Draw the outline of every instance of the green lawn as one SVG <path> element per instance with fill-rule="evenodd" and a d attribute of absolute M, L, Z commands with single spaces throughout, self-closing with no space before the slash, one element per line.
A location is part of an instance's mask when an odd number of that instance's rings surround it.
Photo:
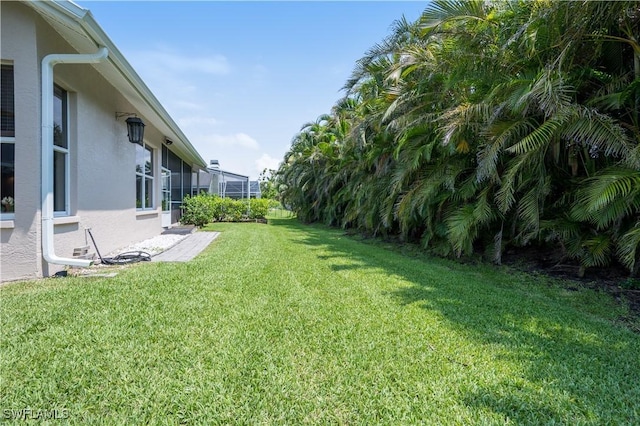
<path fill-rule="evenodd" d="M 66 278 L 11 284 L 0 289 L 1 312 L 0 371 L 0 415 L 6 418 L 23 410 L 61 410 L 71 424 L 422 424 L 640 424 L 640 338 L 615 320 L 626 312 L 606 295 L 590 291 L 568 291 L 547 281 L 515 273 L 403 255 L 384 246 L 355 240 L 338 231 L 300 225 L 293 219 L 275 219 L 269 224 L 218 224 L 210 227 L 223 233 L 195 261 L 179 264 L 158 263 L 140 264 L 121 270 L 115 278 Z"/>

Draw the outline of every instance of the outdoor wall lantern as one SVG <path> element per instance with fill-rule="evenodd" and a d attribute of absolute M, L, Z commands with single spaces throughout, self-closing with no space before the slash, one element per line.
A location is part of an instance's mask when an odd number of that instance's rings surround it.
<path fill-rule="evenodd" d="M 145 125 L 144 122 L 133 113 L 116 112 L 116 120 L 121 117 L 128 116 L 126 120 L 128 133 L 128 138 L 131 143 L 142 145 L 144 136 L 144 129 Z"/>

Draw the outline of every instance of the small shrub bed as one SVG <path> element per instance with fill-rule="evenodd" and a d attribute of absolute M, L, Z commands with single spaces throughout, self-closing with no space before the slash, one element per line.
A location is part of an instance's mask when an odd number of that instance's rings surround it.
<path fill-rule="evenodd" d="M 183 199 L 181 224 L 190 224 L 201 227 L 211 222 L 238 222 L 250 220 L 254 220 L 263 221 L 271 208 L 279 206 L 278 201 L 267 199 L 263 199 L 237 200 L 229 198 L 223 198 L 216 195 L 206 194 L 205 193 L 194 196 L 187 196 Z"/>

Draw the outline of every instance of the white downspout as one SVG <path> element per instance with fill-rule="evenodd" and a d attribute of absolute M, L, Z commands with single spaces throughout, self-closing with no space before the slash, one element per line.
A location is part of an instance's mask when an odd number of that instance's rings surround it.
<path fill-rule="evenodd" d="M 54 230 L 53 175 L 53 112 L 54 108 L 53 75 L 53 67 L 59 63 L 78 64 L 99 63 L 108 57 L 108 51 L 106 47 L 101 47 L 95 54 L 49 54 L 42 59 L 41 80 L 41 121 L 42 127 L 41 142 L 41 156 L 42 160 L 41 169 L 41 180 L 42 202 L 41 206 L 42 226 L 41 232 L 43 257 L 46 262 L 53 264 L 83 267 L 91 266 L 94 261 L 83 259 L 64 258 L 56 255 L 53 242 Z"/>

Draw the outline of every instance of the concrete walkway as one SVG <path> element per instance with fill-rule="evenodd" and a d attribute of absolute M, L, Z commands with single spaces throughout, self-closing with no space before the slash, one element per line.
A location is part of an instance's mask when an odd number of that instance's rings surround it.
<path fill-rule="evenodd" d="M 152 258 L 152 261 L 169 262 L 186 262 L 191 260 L 203 251 L 219 234 L 218 232 L 193 232 L 177 244 L 174 246 Z"/>

